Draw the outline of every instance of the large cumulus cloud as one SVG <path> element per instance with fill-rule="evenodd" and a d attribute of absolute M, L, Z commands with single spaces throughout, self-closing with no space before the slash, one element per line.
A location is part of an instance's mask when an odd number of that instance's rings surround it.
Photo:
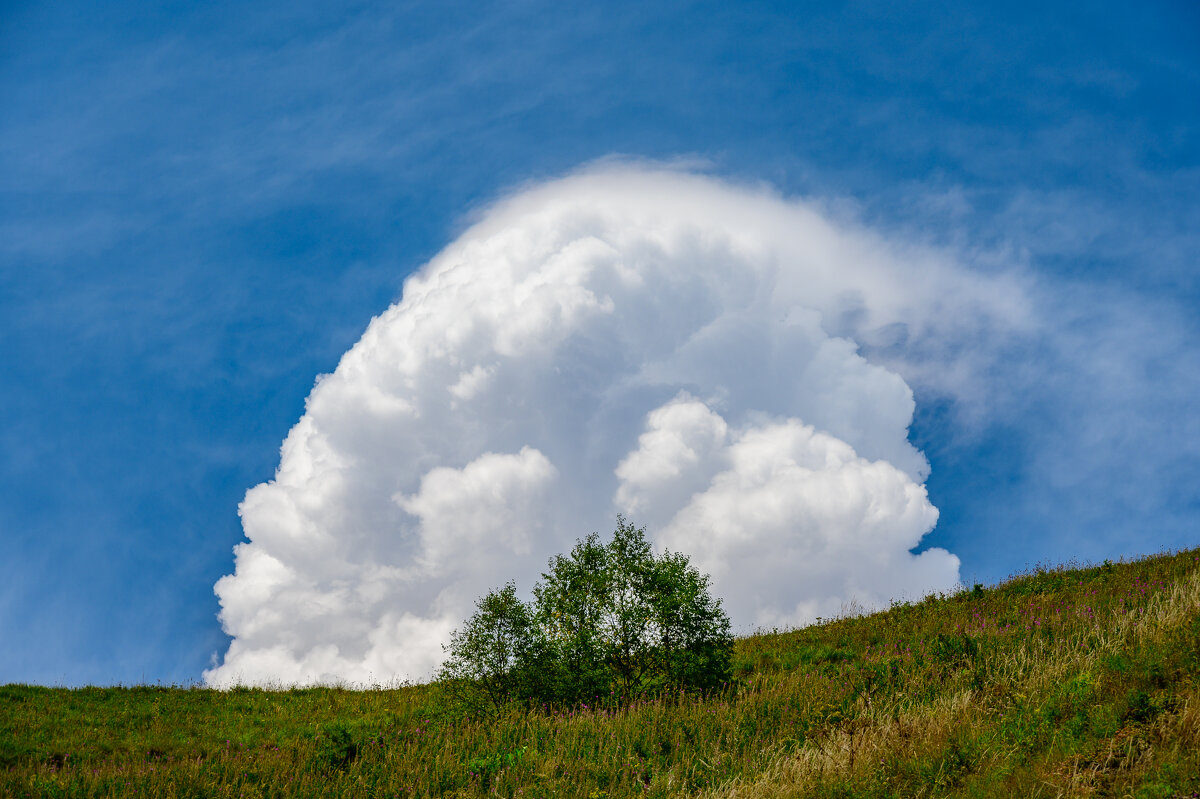
<path fill-rule="evenodd" d="M 852 225 L 835 223 L 813 205 L 679 171 L 609 165 L 528 189 L 501 201 L 405 284 L 401 300 L 377 318 L 331 374 L 317 380 L 303 416 L 285 439 L 275 479 L 250 490 L 240 508 L 247 541 L 236 548 L 236 571 L 217 582 L 222 623 L 233 640 L 222 664 L 204 675 L 209 682 L 305 683 L 338 679 L 357 683 L 426 677 L 442 656 L 441 646 L 479 594 L 511 578 L 529 588 L 549 557 L 591 530 L 607 531 L 619 511 L 648 528 L 657 545 L 686 553 L 710 573 L 737 626 L 803 623 L 854 600 L 866 606 L 952 587 L 958 580 L 958 558 L 939 548 L 913 554 L 938 517 L 923 488 L 929 464 L 907 439 L 915 402 L 906 375 L 952 394 L 969 394 L 973 365 L 961 357 L 972 341 L 1023 325 L 1027 302 L 1017 280 L 980 274 L 943 252 L 882 238 Z"/>

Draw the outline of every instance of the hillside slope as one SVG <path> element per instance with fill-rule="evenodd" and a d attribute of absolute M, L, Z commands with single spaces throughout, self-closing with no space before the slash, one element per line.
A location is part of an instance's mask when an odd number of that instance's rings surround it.
<path fill-rule="evenodd" d="M 280 691 L 156 687 L 56 689 L 12 685 L 0 688 L 0 796 L 47 796 L 573 796 L 592 797 L 701 795 L 711 797 L 862 796 L 1099 796 L 1186 797 L 1200 788 L 1200 550 L 1086 568 L 1041 569 L 1008 582 L 798 630 L 757 635 L 737 641 L 735 684 L 712 697 L 674 696 L 624 706 L 609 697 L 569 710 L 514 709 L 497 717 L 465 718 L 434 685 L 358 691 L 332 688 Z"/>

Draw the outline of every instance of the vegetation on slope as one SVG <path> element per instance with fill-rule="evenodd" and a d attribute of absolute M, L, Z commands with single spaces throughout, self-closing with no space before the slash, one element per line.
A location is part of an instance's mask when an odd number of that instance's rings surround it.
<path fill-rule="evenodd" d="M 476 613 L 452 636 L 438 682 L 469 711 L 500 709 L 514 702 L 533 708 L 541 705 L 580 706 L 607 695 L 611 705 L 617 695 L 630 700 L 682 690 L 710 692 L 728 685 L 733 640 L 728 618 L 708 590 L 709 580 L 677 553 L 654 554 L 643 529 L 618 516 L 613 538 L 605 544 L 596 533 L 580 540 L 568 556 L 556 556 L 534 589 L 535 600 L 530 606 L 518 599 L 513 582 L 479 599 Z"/>
<path fill-rule="evenodd" d="M 361 691 L 326 688 L 274 692 L 144 687 L 70 690 L 17 686 L 0 687 L 0 796 L 28 796 L 574 796 L 589 797 L 701 795 L 713 797 L 856 796 L 1096 796 L 1185 797 L 1200 788 L 1200 550 L 1124 564 L 1038 570 L 1005 583 L 794 631 L 758 635 L 736 641 L 734 681 L 706 697 L 680 693 L 623 705 L 605 696 L 565 709 L 507 710 L 466 716 L 437 685 Z"/>

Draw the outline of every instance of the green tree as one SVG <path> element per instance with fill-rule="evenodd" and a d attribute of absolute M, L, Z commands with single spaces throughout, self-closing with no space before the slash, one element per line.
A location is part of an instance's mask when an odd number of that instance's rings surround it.
<path fill-rule="evenodd" d="M 709 595 L 709 578 L 690 566 L 685 555 L 668 552 L 656 557 L 645 537 L 645 532 L 619 516 L 612 539 L 605 544 L 596 533 L 578 541 L 568 556 L 555 556 L 534 590 L 534 607 L 520 603 L 511 584 L 479 601 L 478 611 L 452 639 L 449 659 L 442 669 L 442 679 L 481 692 L 496 704 L 515 699 L 537 702 L 573 703 L 612 693 L 628 698 L 667 689 L 714 689 L 728 678 L 732 644 L 729 621 L 718 600 Z"/>
<path fill-rule="evenodd" d="M 544 659 L 544 645 L 530 608 L 517 597 L 514 583 L 509 582 L 501 589 L 490 592 L 476 602 L 476 611 L 463 628 L 454 632 L 448 647 L 450 657 L 443 663 L 438 678 L 461 700 L 475 709 L 497 708 L 515 698 L 530 694 L 536 688 L 531 684 L 536 678 L 533 672 Z"/>

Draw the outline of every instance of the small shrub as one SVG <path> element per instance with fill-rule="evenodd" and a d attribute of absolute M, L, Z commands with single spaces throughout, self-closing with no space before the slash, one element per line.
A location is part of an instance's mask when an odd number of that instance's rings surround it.
<path fill-rule="evenodd" d="M 322 769 L 346 769 L 359 755 L 359 746 L 351 727 L 341 722 L 332 722 L 321 727 L 317 736 L 314 759 L 317 766 Z"/>
<path fill-rule="evenodd" d="M 494 752 L 485 756 L 472 759 L 467 764 L 468 775 L 479 780 L 481 789 L 487 790 L 498 773 L 517 764 L 524 758 L 528 747 L 522 747 L 516 750 L 505 752 Z"/>
<path fill-rule="evenodd" d="M 1151 696 L 1144 690 L 1138 688 L 1130 691 L 1126 698 L 1127 711 L 1125 715 L 1127 719 L 1136 722 L 1145 722 L 1157 715 L 1158 709 L 1152 701 Z"/>
<path fill-rule="evenodd" d="M 951 669 L 970 666 L 976 659 L 978 655 L 978 646 L 974 639 L 966 635 L 950 635 L 942 633 L 938 633 L 932 642 L 931 655 L 936 662 L 946 668 Z"/>

